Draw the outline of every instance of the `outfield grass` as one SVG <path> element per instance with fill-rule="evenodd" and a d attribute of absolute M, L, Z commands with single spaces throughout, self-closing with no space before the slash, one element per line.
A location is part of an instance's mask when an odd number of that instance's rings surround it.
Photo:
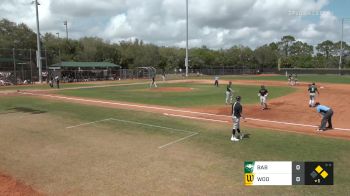
<path fill-rule="evenodd" d="M 111 81 L 103 81 L 79 83 L 60 83 L 60 89 L 70 88 L 81 87 L 100 86 L 106 85 L 110 85 L 127 84 L 132 83 L 149 82 L 149 80 L 145 80 L 139 79 L 141 80 L 131 80 Z M 13 90 L 41 90 L 56 89 L 56 85 L 54 85 L 54 88 L 52 88 L 45 82 L 42 83 L 44 84 L 27 85 L 9 86 L 0 86 L 0 91 Z"/>
<path fill-rule="evenodd" d="M 263 195 L 346 195 L 350 193 L 350 171 L 348 167 L 350 160 L 348 154 L 350 147 L 349 141 L 265 130 L 243 128 L 244 132 L 250 137 L 239 143 L 231 143 L 229 139 L 231 126 L 227 124 L 210 123 L 169 117 L 141 112 L 103 108 L 23 97 L 1 97 L 0 114 L 3 118 L 17 107 L 17 113 L 12 114 L 16 123 L 16 116 L 24 123 L 23 111 L 35 118 L 35 111 L 42 117 L 43 126 L 51 119 L 59 119 L 50 130 L 41 129 L 36 123 L 28 124 L 22 130 L 12 130 L 11 134 L 18 132 L 26 135 L 16 135 L 9 137 L 7 132 L 0 132 L 1 150 L 0 156 L 1 170 L 5 166 L 9 167 L 21 177 L 20 173 L 35 172 L 35 176 L 46 178 L 39 181 L 32 177 L 28 178 L 39 184 L 43 184 L 51 190 L 55 190 L 56 181 L 62 180 L 59 172 L 66 172 L 70 180 L 59 188 L 73 189 L 69 186 L 77 186 L 72 190 L 81 191 L 87 189 L 90 181 L 99 184 L 104 183 L 104 189 L 117 184 L 121 186 L 116 190 L 122 190 L 127 184 L 123 183 L 123 179 L 116 179 L 110 185 L 108 181 L 112 179 L 109 175 L 103 177 L 99 176 L 99 182 L 94 180 L 99 171 L 103 173 L 110 161 L 120 161 L 124 159 L 130 161 L 129 168 L 114 168 L 114 170 L 106 170 L 110 173 L 130 171 L 137 170 L 141 174 L 131 179 L 135 191 L 149 186 L 143 187 L 150 179 L 157 180 L 153 176 L 158 176 L 157 168 L 162 167 L 166 168 L 161 175 L 164 181 L 160 182 L 165 187 L 176 189 L 184 189 L 191 193 L 189 189 L 209 191 L 205 193 L 228 194 L 233 193 Z M 243 164 L 245 160 L 284 161 L 334 161 L 335 167 L 335 186 L 255 187 L 243 187 Z M 142 150 L 137 146 L 140 140 L 158 142 L 164 142 L 167 137 L 172 140 L 183 135 L 171 134 L 161 129 L 123 123 L 106 123 L 99 125 L 91 125 L 79 130 L 66 131 L 58 129 L 68 125 L 89 122 L 110 117 L 198 132 L 201 134 L 170 147 L 164 151 L 148 151 L 159 155 L 142 154 L 143 151 L 151 146 L 145 145 Z M 116 140 L 115 145 L 123 141 L 117 141 L 118 137 L 124 138 L 127 134 L 130 141 L 124 141 L 126 146 L 112 147 L 113 142 L 105 138 L 107 146 L 103 146 L 103 141 L 97 141 L 105 135 Z M 96 162 L 106 167 L 87 169 L 88 174 L 79 173 L 85 167 L 75 168 L 79 160 L 87 167 Z M 22 157 L 24 149 L 19 148 L 24 145 L 27 149 L 37 145 L 41 150 L 34 155 Z M 133 169 L 132 159 L 140 160 L 142 164 Z M 171 153 L 188 152 L 178 157 L 172 157 Z M 203 183 L 207 181 L 212 183 L 207 186 L 202 184 L 191 184 L 197 182 Z M 7 143 L 12 146 L 7 149 L 12 153 L 7 153 L 4 149 Z M 17 162 L 33 156 L 28 162 Z M 187 192 L 167 192 L 181 195 Z M 42 146 L 38 146 L 38 141 L 45 142 Z M 71 179 L 78 179 L 83 182 L 75 182 Z M 41 168 L 50 173 L 40 172 Z M 102 151 L 94 152 L 103 149 L 113 151 Z M 47 153 L 51 157 L 41 156 Z M 61 159 L 56 160 L 53 156 L 57 156 Z M 97 185 L 92 189 L 99 189 Z M 99 156 L 99 161 L 94 159 Z M 155 162 L 157 167 L 153 168 Z"/>
<path fill-rule="evenodd" d="M 300 74 L 299 76 L 298 74 L 298 81 L 301 82 L 314 82 L 319 83 L 317 82 L 328 83 L 335 83 L 346 84 L 350 84 L 350 76 L 327 75 L 304 75 Z M 241 80 L 261 80 L 280 81 L 286 81 L 287 83 L 287 78 L 285 75 L 265 76 L 251 76 L 243 75 L 241 76 L 223 76 L 219 78 L 223 79 L 232 80 L 236 79 Z"/>
<path fill-rule="evenodd" d="M 226 85 L 220 85 L 220 87 L 215 87 L 209 84 L 179 83 L 175 84 L 159 84 L 158 87 L 181 87 L 192 88 L 193 90 L 189 92 L 164 92 L 154 91 L 157 89 L 151 89 L 146 85 L 117 86 L 91 89 L 68 90 L 56 92 L 63 95 L 111 100 L 133 102 L 138 103 L 182 107 L 192 107 L 220 105 L 225 104 L 225 97 Z M 246 104 L 257 103 L 258 99 L 257 93 L 260 88 L 259 86 L 254 86 L 232 85 L 235 92 L 235 96 L 239 95 L 242 96 L 242 102 Z M 289 94 L 295 91 L 295 89 L 288 87 L 267 87 L 269 91 L 269 98 L 274 98 Z"/>

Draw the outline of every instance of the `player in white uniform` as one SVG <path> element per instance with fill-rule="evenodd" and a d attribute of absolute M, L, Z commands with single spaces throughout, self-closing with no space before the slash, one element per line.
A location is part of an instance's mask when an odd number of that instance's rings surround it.
<path fill-rule="evenodd" d="M 227 84 L 226 94 L 226 98 L 225 103 L 228 104 L 232 104 L 232 100 L 234 91 L 232 89 L 232 83 L 230 80 L 228 86 Z"/>
<path fill-rule="evenodd" d="M 154 87 L 153 86 L 157 88 L 157 85 L 155 81 L 155 76 L 152 77 L 152 82 L 150 84 L 150 88 Z"/>

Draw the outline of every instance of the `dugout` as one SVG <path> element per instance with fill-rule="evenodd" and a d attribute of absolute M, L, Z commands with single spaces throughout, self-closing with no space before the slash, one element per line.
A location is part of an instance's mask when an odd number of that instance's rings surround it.
<path fill-rule="evenodd" d="M 84 82 L 88 81 L 109 80 L 113 80 L 118 79 L 119 74 L 121 66 L 112 63 L 106 62 L 60 62 L 62 63 L 57 63 L 49 66 L 49 78 L 57 76 L 61 78 L 62 82 Z"/>

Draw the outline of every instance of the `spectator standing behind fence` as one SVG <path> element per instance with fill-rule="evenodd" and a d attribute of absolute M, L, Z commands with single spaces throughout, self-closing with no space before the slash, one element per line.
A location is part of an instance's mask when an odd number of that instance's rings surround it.
<path fill-rule="evenodd" d="M 59 84 L 60 80 L 59 82 L 59 76 L 57 76 L 55 77 L 57 88 L 60 88 Z"/>

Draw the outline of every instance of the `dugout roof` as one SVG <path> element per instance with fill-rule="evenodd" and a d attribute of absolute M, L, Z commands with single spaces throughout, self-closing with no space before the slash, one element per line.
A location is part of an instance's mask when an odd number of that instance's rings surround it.
<path fill-rule="evenodd" d="M 51 67 L 68 68 L 92 68 L 90 69 L 99 68 L 122 68 L 120 67 L 122 66 L 107 62 L 60 62 L 62 63 L 57 63 L 49 66 Z"/>

